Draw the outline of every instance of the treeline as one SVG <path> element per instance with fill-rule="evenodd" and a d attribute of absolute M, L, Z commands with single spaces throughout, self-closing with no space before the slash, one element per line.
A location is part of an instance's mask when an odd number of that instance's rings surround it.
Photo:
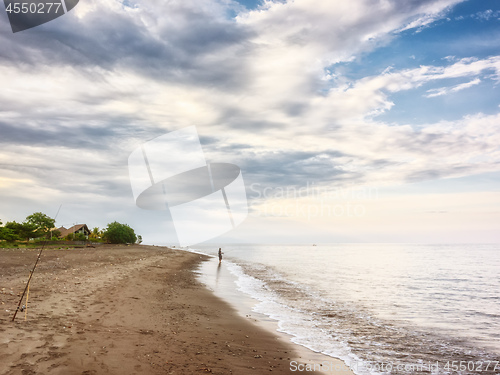
<path fill-rule="evenodd" d="M 40 212 L 37 212 L 27 217 L 22 223 L 18 223 L 15 221 L 8 222 L 3 226 L 0 227 L 0 240 L 11 242 L 22 240 L 28 241 L 34 238 L 45 238 L 50 235 L 50 230 L 54 228 L 55 220 Z M 0 225 L 2 225 L 1 220 Z"/>
<path fill-rule="evenodd" d="M 80 233 L 69 234 L 64 238 L 60 238 L 61 232 L 55 229 L 55 220 L 40 212 L 36 212 L 26 217 L 24 221 L 20 223 L 14 221 L 6 222 L 4 226 L 0 220 L 0 241 L 12 243 L 19 241 L 44 240 L 56 240 L 60 239 L 81 241 L 88 240 L 84 234 Z M 142 237 L 136 235 L 134 230 L 126 224 L 122 224 L 115 221 L 115 222 L 108 224 L 106 228 L 102 230 L 95 226 L 89 235 L 88 239 L 98 242 L 119 243 L 142 243 Z"/>

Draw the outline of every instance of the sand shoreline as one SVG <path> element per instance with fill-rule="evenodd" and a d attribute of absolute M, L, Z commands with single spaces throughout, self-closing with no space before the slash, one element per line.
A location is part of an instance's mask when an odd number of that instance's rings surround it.
<path fill-rule="evenodd" d="M 240 316 L 229 306 L 197 281 L 192 271 L 206 256 L 161 247 L 145 246 L 104 246 L 93 249 L 61 250 L 45 249 L 31 285 L 27 321 L 21 312 L 14 323 L 10 321 L 37 255 L 38 250 L 0 250 L 1 277 L 0 350 L 0 374 L 189 374 L 202 373 L 227 374 L 296 373 L 290 370 L 290 361 L 298 358 L 291 343 L 258 327 Z"/>
<path fill-rule="evenodd" d="M 320 373 L 333 374 L 355 375 L 342 360 L 325 355 L 314 351 L 301 345 L 293 343 L 294 336 L 290 334 L 279 331 L 278 321 L 265 314 L 255 312 L 254 308 L 260 301 L 241 291 L 236 286 L 238 279 L 235 275 L 230 272 L 227 266 L 227 262 L 231 263 L 231 261 L 223 260 L 219 266 L 217 256 L 213 256 L 213 258 L 203 262 L 196 270 L 197 278 L 200 282 L 217 296 L 231 305 L 240 316 L 250 320 L 260 328 L 262 328 L 283 339 L 284 342 L 291 343 L 295 354 L 293 361 L 298 362 L 292 364 L 291 368 L 302 366 L 309 366 L 309 368 L 318 368 L 319 365 L 324 364 L 323 369 L 328 368 L 325 372 L 315 371 L 309 371 L 316 374 Z M 339 368 L 339 372 L 334 370 Z"/>

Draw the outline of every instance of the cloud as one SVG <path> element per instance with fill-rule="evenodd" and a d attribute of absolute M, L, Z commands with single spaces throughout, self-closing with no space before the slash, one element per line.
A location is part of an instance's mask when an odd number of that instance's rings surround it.
<path fill-rule="evenodd" d="M 477 78 L 473 80 L 465 83 L 459 84 L 451 87 L 447 87 L 436 89 L 432 89 L 426 91 L 430 94 L 424 95 L 428 98 L 440 96 L 460 91 L 479 84 L 482 81 L 478 78 Z"/>
<path fill-rule="evenodd" d="M 482 20 L 488 21 L 489 20 L 492 18 L 498 19 L 500 16 L 500 11 L 494 11 L 490 9 L 480 12 L 478 12 L 472 15 L 472 18 L 476 18 Z"/>
<path fill-rule="evenodd" d="M 126 166 L 127 155 L 140 144 L 154 137 L 185 126 L 196 125 L 208 160 L 214 162 L 232 162 L 242 167 L 247 185 L 257 182 L 265 186 L 304 186 L 308 181 L 333 187 L 351 184 L 397 184 L 412 181 L 461 176 L 498 169 L 499 115 L 476 114 L 454 122 L 441 122 L 415 127 L 411 123 L 389 124 L 377 120 L 376 116 L 395 107 L 390 95 L 450 79 L 470 80 L 457 85 L 428 91 L 430 97 L 458 91 L 487 80 L 499 80 L 500 56 L 483 59 L 448 59 L 443 66 L 421 66 L 405 70 L 389 69 L 378 75 L 351 80 L 335 69 L 337 63 L 350 61 L 388 43 L 406 30 L 430 26 L 459 0 L 392 1 L 356 0 L 345 2 L 302 0 L 286 2 L 267 2 L 251 12 L 227 1 L 139 1 L 127 7 L 115 0 L 83 2 L 66 17 L 12 37 L 5 19 L 0 20 L 0 75 L 3 79 L 0 94 L 1 169 L 0 191 L 4 197 L 42 197 L 47 201 L 73 200 L 111 206 L 116 211 L 134 208 Z"/>
<path fill-rule="evenodd" d="M 244 44 L 248 37 L 248 31 L 226 18 L 224 7 L 216 1 L 203 3 L 197 1 L 139 2 L 133 7 L 124 6 L 116 0 L 102 1 L 91 1 L 78 7 L 60 22 L 48 23 L 34 32 L 29 31 L 14 39 L 9 36 L 7 20 L 2 18 L 0 26 L 2 48 L 0 60 L 7 64 L 18 62 L 31 69 L 54 66 L 71 66 L 91 72 L 104 70 L 110 72 L 119 70 L 132 71 L 158 80 L 197 84 L 239 85 L 238 70 L 242 69 L 238 56 L 245 53 L 248 46 Z"/>
<path fill-rule="evenodd" d="M 267 2 L 265 7 L 240 15 L 237 19 L 239 23 L 254 31 L 251 41 L 255 48 L 249 70 L 255 72 L 255 82 L 250 88 L 270 92 L 269 96 L 281 98 L 291 90 L 302 90 L 306 95 L 318 89 L 324 68 L 337 63 L 351 60 L 354 56 L 372 51 L 376 48 L 389 42 L 403 25 L 410 19 L 419 19 L 431 14 L 436 16 L 458 2 L 453 0 L 439 1 L 413 1 L 407 2 L 364 0 L 349 2 L 329 2 L 317 0 L 299 0 L 291 2 Z"/>
<path fill-rule="evenodd" d="M 494 56 L 486 59 L 464 58 L 452 64 L 443 66 L 422 66 L 418 68 L 395 71 L 391 70 L 383 72 L 381 75 L 364 77 L 348 85 L 342 90 L 335 88 L 331 89 L 329 95 L 321 100 L 334 106 L 342 119 L 364 118 L 367 114 L 376 115 L 391 109 L 393 105 L 389 98 L 392 93 L 414 89 L 429 83 L 443 80 L 475 77 L 479 76 L 496 81 L 500 80 L 500 56 Z M 480 83 L 480 78 L 476 78 L 465 84 L 459 84 L 443 92 L 455 92 Z M 430 91 L 432 96 L 436 96 L 434 91 Z"/>

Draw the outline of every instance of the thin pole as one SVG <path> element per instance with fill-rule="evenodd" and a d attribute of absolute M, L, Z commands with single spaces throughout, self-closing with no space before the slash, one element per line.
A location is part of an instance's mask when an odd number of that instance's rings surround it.
<path fill-rule="evenodd" d="M 55 216 L 55 217 L 54 221 L 56 219 L 62 206 L 62 203 L 59 207 L 59 208 Z M 49 233 L 51 234 L 51 238 L 50 238 L 52 242 L 52 231 Z"/>
<path fill-rule="evenodd" d="M 19 301 L 18 305 L 12 319 L 12 323 L 15 320 L 25 294 L 29 289 L 30 283 L 35 270 L 40 259 L 45 246 L 48 243 L 45 240 L 41 248 L 36 261 L 33 268 L 30 273 L 30 275 L 26 286 Z M 54 221 L 56 220 L 60 210 L 62 206 L 62 204 L 61 204 L 58 210 L 54 219 Z"/>
<path fill-rule="evenodd" d="M 38 255 L 37 259 L 33 268 L 30 273 L 30 275 L 26 286 L 19 301 L 18 305 L 12 319 L 12 321 L 14 321 L 18 312 L 25 294 L 28 289 L 33 275 L 41 256 L 46 243 L 46 241 L 45 241 Z"/>
<path fill-rule="evenodd" d="M 28 283 L 28 287 L 26 299 L 25 314 L 25 322 L 27 319 L 28 303 L 29 297 L 29 285 Z"/>

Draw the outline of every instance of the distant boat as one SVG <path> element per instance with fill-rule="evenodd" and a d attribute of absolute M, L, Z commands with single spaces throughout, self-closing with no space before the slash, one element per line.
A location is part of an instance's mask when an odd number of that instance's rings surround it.
<path fill-rule="evenodd" d="M 315 244 L 311 245 L 314 246 L 318 246 Z"/>

